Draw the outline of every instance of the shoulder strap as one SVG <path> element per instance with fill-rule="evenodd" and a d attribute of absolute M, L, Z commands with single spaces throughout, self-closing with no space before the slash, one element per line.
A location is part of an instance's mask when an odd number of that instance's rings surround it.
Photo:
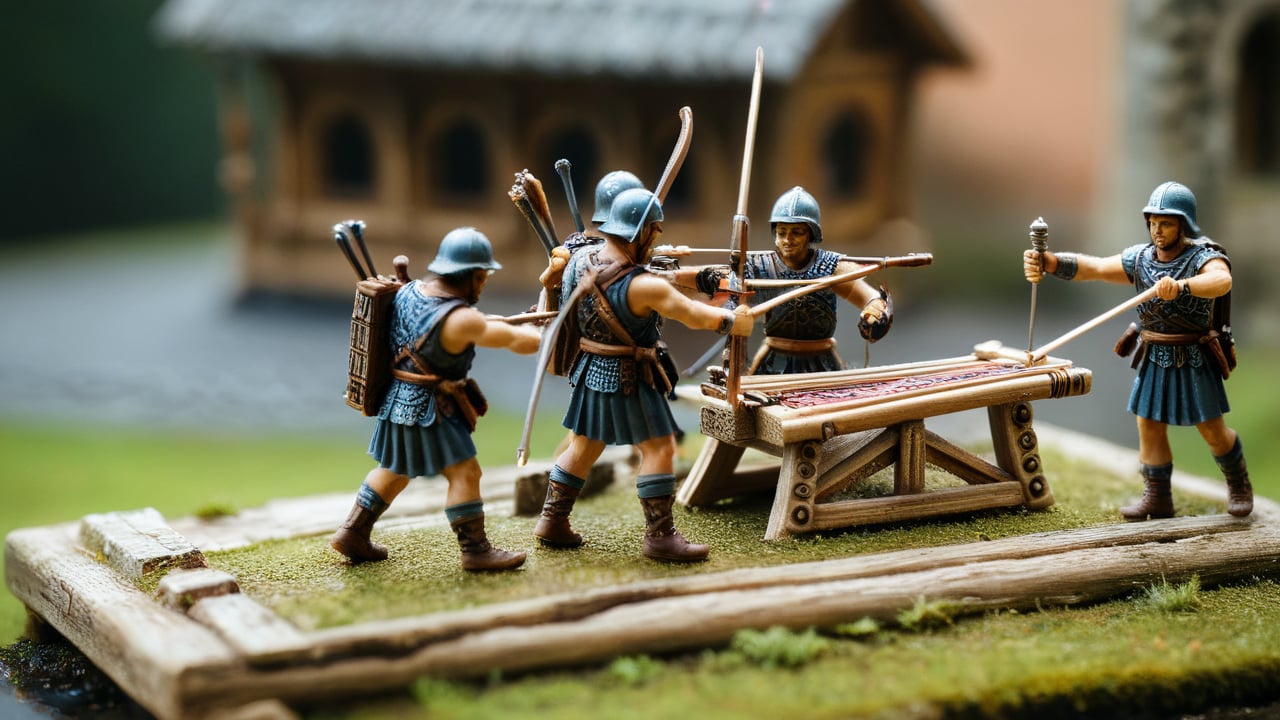
<path fill-rule="evenodd" d="M 410 359 L 422 374 L 433 374 L 420 353 L 428 338 L 437 329 L 438 324 L 412 342 L 403 346 L 392 362 L 393 368 L 405 359 Z M 441 320 L 437 322 L 443 322 L 443 318 L 459 306 L 466 304 L 465 299 L 451 298 L 441 305 L 439 312 Z"/>
<path fill-rule="evenodd" d="M 636 346 L 635 341 L 619 320 L 616 311 L 610 303 L 603 290 L 625 275 L 619 271 L 627 268 L 614 265 L 605 270 L 610 276 L 603 283 L 598 281 L 591 284 L 590 288 L 597 301 L 596 306 L 597 314 L 620 342 L 626 345 Z"/>

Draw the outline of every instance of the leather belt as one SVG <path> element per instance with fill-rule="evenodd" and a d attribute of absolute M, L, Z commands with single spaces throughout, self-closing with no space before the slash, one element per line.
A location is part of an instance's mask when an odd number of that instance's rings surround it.
<path fill-rule="evenodd" d="M 766 336 L 763 343 L 768 347 L 781 352 L 795 354 L 815 354 L 829 351 L 835 348 L 836 342 L 834 338 L 828 338 L 816 340 L 801 340 L 781 338 Z"/>
<path fill-rule="evenodd" d="M 644 361 L 657 362 L 657 349 L 653 347 L 646 347 L 622 345 L 612 345 L 591 340 L 583 337 L 580 341 L 580 349 L 593 354 L 612 357 L 630 357 L 637 361 Z"/>
<path fill-rule="evenodd" d="M 1141 339 L 1145 342 L 1154 345 L 1192 345 L 1199 344 L 1204 333 L 1162 333 L 1143 329 L 1140 334 Z"/>

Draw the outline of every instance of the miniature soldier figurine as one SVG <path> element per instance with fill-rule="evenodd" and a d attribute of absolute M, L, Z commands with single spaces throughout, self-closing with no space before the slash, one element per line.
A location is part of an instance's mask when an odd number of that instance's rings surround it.
<path fill-rule="evenodd" d="M 407 283 L 397 292 L 392 313 L 391 339 L 394 358 L 393 376 L 367 451 L 380 464 L 367 474 L 348 519 L 331 539 L 331 546 L 355 563 L 386 559 L 386 548 L 369 540 L 373 524 L 413 477 L 443 474 L 448 482 L 445 512 L 460 545 L 462 567 L 466 570 L 503 570 L 521 566 L 527 555 L 494 548 L 487 539 L 479 483 L 482 473 L 471 436 L 477 419 L 488 407 L 475 381 L 467 377 L 477 345 L 528 354 L 537 352 L 541 338 L 537 330 L 490 319 L 474 308 L 490 274 L 501 267 L 494 259 L 489 239 L 473 227 L 454 229 L 444 237 L 425 278 Z"/>
<path fill-rule="evenodd" d="M 608 221 L 611 208 L 616 197 L 626 190 L 643 188 L 643 183 L 631 172 L 624 170 L 615 170 L 608 173 L 599 180 L 596 186 L 594 196 L 594 206 L 591 222 L 598 226 Z M 565 239 L 563 244 L 552 251 L 548 268 L 540 277 L 540 281 L 549 292 L 558 292 L 560 280 L 571 253 L 585 246 L 604 241 L 598 233 L 589 230 L 582 232 L 575 232 Z"/>
<path fill-rule="evenodd" d="M 861 307 L 858 332 L 869 342 L 875 342 L 886 335 L 892 324 L 892 300 L 883 285 L 878 291 L 864 280 L 858 279 L 794 299 L 767 312 L 764 321 L 765 341 L 753 360 L 749 372 L 753 374 L 784 374 L 843 370 L 845 365 L 836 351 L 837 296 Z M 841 254 L 813 247 L 822 242 L 819 207 L 814 197 L 799 185 L 779 196 L 772 210 L 770 222 L 775 241 L 776 253 L 749 254 L 745 270 L 746 279 L 814 280 L 857 269 L 858 264 L 841 260 Z M 713 295 L 725 270 L 713 266 L 699 272 L 695 281 L 700 292 Z M 790 288 L 761 288 L 756 291 L 755 302 L 761 302 Z"/>
<path fill-rule="evenodd" d="M 574 549 L 583 543 L 582 536 L 571 529 L 568 517 L 589 471 L 607 444 L 634 444 L 641 455 L 636 487 L 646 520 L 642 554 L 657 561 L 690 562 L 706 559 L 708 546 L 689 543 L 673 525 L 672 506 L 675 489 L 674 460 L 676 426 L 666 398 L 674 378 L 673 368 L 665 368 L 660 337 L 662 318 L 672 318 L 694 329 L 715 330 L 722 334 L 749 335 L 753 325 L 752 316 L 699 303 L 682 295 L 665 280 L 648 272 L 644 266 L 653 245 L 662 230 L 663 210 L 651 191 L 631 188 L 616 196 L 607 221 L 598 228 L 605 242 L 572 254 L 564 274 L 561 296 L 567 301 L 580 283 L 589 283 L 568 320 L 577 322 L 581 332 L 581 351 L 569 376 L 573 391 L 563 425 L 571 430 L 570 441 L 552 469 L 543 511 L 534 533 L 545 546 Z"/>
<path fill-rule="evenodd" d="M 1238 433 L 1226 425 L 1223 416 L 1229 409 L 1223 381 L 1234 364 L 1233 345 L 1220 334 L 1229 331 L 1229 321 L 1223 317 L 1232 283 L 1229 261 L 1222 247 L 1202 236 L 1196 221 L 1196 198 L 1188 188 L 1174 181 L 1157 186 L 1143 209 L 1151 242 L 1130 246 L 1119 254 L 1104 258 L 1068 253 L 1043 252 L 1043 267 L 1037 250 L 1024 252 L 1024 275 L 1032 282 L 1039 282 L 1045 272 L 1067 280 L 1098 280 L 1133 285 L 1139 293 L 1155 287 L 1158 298 L 1138 305 L 1141 343 L 1134 364 L 1138 371 L 1127 408 L 1137 416 L 1141 470 L 1146 488 L 1139 502 L 1119 510 L 1128 521 L 1173 517 L 1175 512 L 1171 492 L 1172 454 L 1167 435 L 1168 425 L 1195 425 L 1212 452 L 1228 486 L 1228 513 L 1239 518 L 1250 515 L 1254 498 Z M 1116 351 L 1128 354 L 1123 338 Z"/>

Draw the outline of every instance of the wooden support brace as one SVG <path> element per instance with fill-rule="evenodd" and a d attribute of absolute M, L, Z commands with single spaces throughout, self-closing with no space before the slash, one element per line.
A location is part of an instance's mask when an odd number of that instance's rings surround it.
<path fill-rule="evenodd" d="M 708 505 L 719 499 L 736 494 L 733 481 L 734 472 L 746 448 L 709 437 L 676 496 L 676 502 L 683 506 L 699 506 Z"/>

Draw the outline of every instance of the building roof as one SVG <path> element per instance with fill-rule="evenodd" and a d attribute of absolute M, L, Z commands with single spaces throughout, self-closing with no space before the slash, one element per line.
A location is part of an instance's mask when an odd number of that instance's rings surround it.
<path fill-rule="evenodd" d="M 922 61 L 963 65 L 968 57 L 923 0 L 269 0 L 167 0 L 155 20 L 161 37 L 214 53 L 243 53 L 506 72 L 521 71 L 552 75 L 605 75 L 683 80 L 739 80 L 752 74 L 755 47 L 765 47 L 765 78 L 779 82 L 795 78 L 836 16 L 853 2 L 881 1 L 899 10 L 903 28 Z"/>

